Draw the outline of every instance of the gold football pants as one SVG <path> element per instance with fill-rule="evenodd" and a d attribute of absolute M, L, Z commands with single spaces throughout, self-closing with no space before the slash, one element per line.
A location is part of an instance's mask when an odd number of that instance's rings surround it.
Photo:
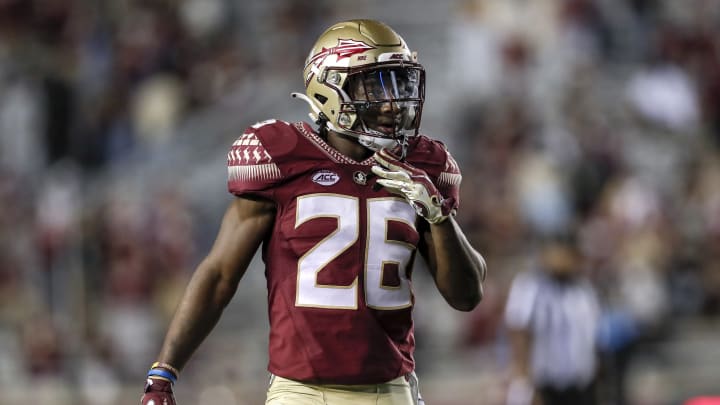
<path fill-rule="evenodd" d="M 423 405 L 424 403 L 419 397 L 416 377 L 413 373 L 382 384 L 362 385 L 318 385 L 302 383 L 277 376 L 271 376 L 271 381 L 268 389 L 266 405 Z"/>

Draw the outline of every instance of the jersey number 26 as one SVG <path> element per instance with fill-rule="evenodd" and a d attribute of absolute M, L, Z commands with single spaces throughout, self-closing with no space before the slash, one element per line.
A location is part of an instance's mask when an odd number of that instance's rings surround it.
<path fill-rule="evenodd" d="M 360 200 L 355 197 L 337 194 L 314 194 L 298 197 L 295 228 L 310 220 L 318 218 L 334 218 L 338 221 L 336 229 L 316 244 L 298 260 L 296 306 L 344 309 L 358 309 L 358 275 L 350 285 L 326 285 L 318 283 L 318 274 L 321 270 L 328 271 L 339 271 L 341 270 L 328 264 L 358 241 L 360 234 Z M 367 229 L 364 244 L 365 257 L 362 274 L 364 281 L 365 301 L 368 307 L 383 310 L 401 309 L 411 306 L 411 293 L 409 281 L 405 271 L 416 247 L 404 241 L 388 240 L 388 221 L 398 221 L 406 224 L 414 230 L 415 212 L 404 200 L 393 198 L 367 199 L 366 207 Z M 398 285 L 383 285 L 385 271 L 395 271 L 392 278 L 400 281 Z"/>

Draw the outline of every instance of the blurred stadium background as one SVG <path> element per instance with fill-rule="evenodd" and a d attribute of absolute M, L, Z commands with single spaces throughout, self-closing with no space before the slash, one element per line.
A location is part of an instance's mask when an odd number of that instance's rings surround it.
<path fill-rule="evenodd" d="M 444 304 L 423 272 L 416 273 L 418 364 L 423 394 L 432 405 L 502 404 L 508 373 L 508 347 L 500 316 L 511 276 L 531 264 L 536 237 L 577 224 L 587 269 L 601 294 L 607 315 L 600 350 L 603 363 L 600 388 L 604 404 L 623 403 L 616 392 L 623 387 L 627 404 L 677 404 L 696 394 L 720 394 L 720 159 L 720 2 L 712 0 L 458 0 L 447 1 L 149 0 L 0 0 L 0 404 L 132 404 L 138 401 L 145 374 L 158 349 L 172 310 L 195 264 L 208 249 L 230 195 L 225 191 L 225 150 L 245 127 L 264 119 L 304 120 L 307 106 L 288 97 L 302 88 L 301 69 L 307 51 L 324 28 L 343 18 L 377 18 L 393 26 L 418 53 L 428 72 L 427 102 L 423 122 L 424 131 L 448 143 L 464 171 L 463 196 L 459 219 L 490 265 L 485 302 L 471 314 L 457 313 Z M 266 303 L 261 263 L 256 260 L 219 325 L 188 366 L 177 389 L 182 404 L 262 404 L 266 381 Z"/>

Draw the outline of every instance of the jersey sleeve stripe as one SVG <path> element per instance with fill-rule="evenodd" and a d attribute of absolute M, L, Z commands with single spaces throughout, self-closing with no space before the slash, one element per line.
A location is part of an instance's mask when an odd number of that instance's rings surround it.
<path fill-rule="evenodd" d="M 236 166 L 228 166 L 228 177 L 230 181 L 263 181 L 279 179 L 282 177 L 279 167 L 274 163 L 266 163 L 268 164 Z"/>
<path fill-rule="evenodd" d="M 462 175 L 458 173 L 441 172 L 438 178 L 438 186 L 460 186 L 462 179 Z"/>

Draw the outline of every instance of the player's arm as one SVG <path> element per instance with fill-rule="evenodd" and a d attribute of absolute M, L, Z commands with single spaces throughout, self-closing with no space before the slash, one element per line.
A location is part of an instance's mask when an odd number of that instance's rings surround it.
<path fill-rule="evenodd" d="M 193 353 L 217 323 L 224 309 L 235 293 L 239 282 L 250 262 L 266 235 L 271 231 L 274 219 L 275 209 L 274 203 L 264 200 L 238 197 L 230 205 L 226 211 L 217 237 L 209 253 L 196 269 L 188 285 L 171 322 L 158 358 L 158 362 L 154 363 L 149 373 L 141 404 L 175 404 L 172 387 L 179 373 Z"/>
<path fill-rule="evenodd" d="M 199 264 L 192 277 L 171 322 L 159 356 L 158 361 L 182 369 L 192 354 L 216 324 L 222 312 L 235 293 L 239 282 L 255 253 L 265 237 L 270 231 L 274 222 L 275 206 L 271 201 L 238 197 L 229 206 L 224 216 L 218 235 L 207 257 Z"/>
<path fill-rule="evenodd" d="M 430 224 L 421 233 L 422 237 L 418 249 L 426 260 L 430 272 L 440 292 L 445 299 L 453 308 L 463 311 L 469 311 L 475 308 L 481 300 L 483 295 L 482 283 L 486 275 L 486 264 L 484 259 L 471 245 L 454 218 L 450 216 L 443 222 L 436 224 Z"/>
<path fill-rule="evenodd" d="M 420 230 L 422 237 L 418 247 L 428 264 L 430 271 L 441 294 L 453 308 L 463 311 L 469 311 L 475 308 L 483 296 L 482 283 L 486 274 L 486 265 L 482 256 L 473 248 L 452 216 L 457 207 L 457 198 L 444 198 L 424 171 L 398 159 L 398 157 L 383 149 L 375 154 L 375 158 L 381 166 L 373 166 L 372 171 L 381 178 L 377 182 L 389 191 L 402 196 L 415 208 L 419 216 L 425 219 L 427 225 Z"/>

